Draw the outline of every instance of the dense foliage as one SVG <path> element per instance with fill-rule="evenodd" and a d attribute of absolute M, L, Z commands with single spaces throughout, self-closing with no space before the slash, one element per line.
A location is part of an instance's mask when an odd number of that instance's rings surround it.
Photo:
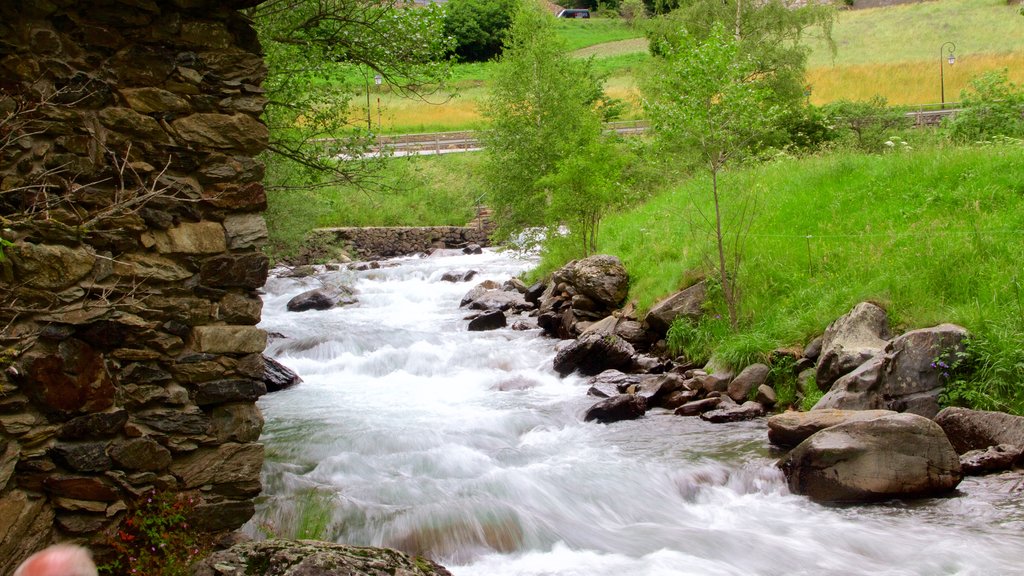
<path fill-rule="evenodd" d="M 982 141 L 995 137 L 1024 138 L 1024 87 L 1009 81 L 1007 70 L 1002 70 L 983 74 L 971 83 L 971 89 L 961 95 L 961 109 L 948 124 L 953 138 L 962 141 Z"/>
<path fill-rule="evenodd" d="M 357 114 L 351 98 L 355 87 L 368 87 L 378 74 L 390 89 L 421 97 L 424 90 L 435 90 L 450 72 L 444 57 L 450 46 L 442 32 L 442 10 L 435 6 L 411 9 L 401 0 L 269 0 L 249 10 L 264 49 L 269 74 L 264 84 L 269 100 L 263 116 L 272 134 L 266 161 L 269 187 L 317 186 L 364 182 L 372 178 L 379 168 L 379 159 L 365 156 L 372 143 L 372 119 L 367 105 L 365 122 Z"/>
<path fill-rule="evenodd" d="M 476 62 L 490 60 L 501 53 L 504 38 L 511 24 L 513 15 L 518 4 L 518 0 L 450 0 L 445 3 L 444 33 L 453 40 L 453 53 L 462 62 Z"/>
<path fill-rule="evenodd" d="M 601 137 L 601 107 L 604 102 L 602 86 L 589 61 L 569 57 L 555 35 L 553 17 L 534 5 L 525 2 L 516 13 L 504 53 L 495 72 L 493 90 L 483 110 L 492 124 L 485 138 L 486 165 L 485 172 L 490 189 L 489 200 L 494 209 L 501 234 L 532 226 L 556 226 L 566 215 L 559 209 L 572 207 L 574 202 L 554 198 L 561 194 L 585 189 L 587 199 L 603 198 L 606 194 L 593 192 L 605 184 L 582 184 L 578 187 L 552 187 L 551 183 L 582 174 L 577 165 L 566 163 L 571 158 L 585 159 L 593 156 L 591 151 Z"/>

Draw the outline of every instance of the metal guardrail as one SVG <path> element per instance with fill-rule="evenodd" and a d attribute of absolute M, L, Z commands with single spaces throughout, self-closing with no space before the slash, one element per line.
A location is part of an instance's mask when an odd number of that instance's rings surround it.
<path fill-rule="evenodd" d="M 452 131 L 442 132 L 378 136 L 373 151 L 377 153 L 387 149 L 391 154 L 399 156 L 425 154 L 439 154 L 479 150 L 482 146 L 478 131 Z M 944 108 L 939 104 L 919 105 L 916 110 L 907 111 L 906 115 L 912 119 L 915 127 L 935 126 L 941 123 L 942 119 L 954 115 L 959 110 L 958 103 L 947 103 Z M 615 133 L 625 136 L 641 135 L 649 129 L 649 123 L 642 120 L 608 122 L 604 124 L 604 133 Z M 332 139 L 323 139 L 325 143 Z"/>

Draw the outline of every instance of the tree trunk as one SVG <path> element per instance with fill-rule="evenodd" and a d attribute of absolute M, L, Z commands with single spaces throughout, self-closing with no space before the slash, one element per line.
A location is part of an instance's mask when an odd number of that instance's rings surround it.
<path fill-rule="evenodd" d="M 731 327 L 735 330 L 738 325 L 738 321 L 733 288 L 728 276 L 727 271 L 724 248 L 724 241 L 722 229 L 722 221 L 717 183 L 717 175 L 721 165 L 712 162 L 711 167 L 715 213 L 716 236 L 719 261 L 719 275 L 725 301 L 727 305 Z"/>

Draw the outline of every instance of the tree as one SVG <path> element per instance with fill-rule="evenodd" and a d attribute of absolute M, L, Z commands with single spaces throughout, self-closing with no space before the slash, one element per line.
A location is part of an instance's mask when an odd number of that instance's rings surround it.
<path fill-rule="evenodd" d="M 803 40 L 810 33 L 819 33 L 831 45 L 831 28 L 836 13 L 833 7 L 817 2 L 808 2 L 799 7 L 793 7 L 783 0 L 681 0 L 677 9 L 653 23 L 648 30 L 652 54 L 657 55 L 667 47 L 678 44 L 680 34 L 687 34 L 699 41 L 707 38 L 717 23 L 730 31 L 740 53 L 755 64 L 755 72 L 764 75 L 777 103 L 792 110 L 800 109 L 804 104 L 806 62 L 809 50 Z"/>
<path fill-rule="evenodd" d="M 1010 81 L 1007 69 L 985 73 L 972 80 L 970 90 L 966 90 L 961 93 L 961 110 L 949 120 L 947 124 L 954 139 L 964 141 L 975 141 L 982 140 L 995 136 L 1002 136 L 1014 138 L 1024 138 L 1024 87 Z"/>
<path fill-rule="evenodd" d="M 771 77 L 763 73 L 757 60 L 746 54 L 730 32 L 720 23 L 715 23 L 705 36 L 698 38 L 684 31 L 675 36 L 676 42 L 666 42 L 661 48 L 663 56 L 656 64 L 656 73 L 651 74 L 644 88 L 646 109 L 656 135 L 671 147 L 697 149 L 711 180 L 711 194 L 715 213 L 712 223 L 716 242 L 718 275 L 733 328 L 738 326 L 738 294 L 735 281 L 739 239 L 744 211 L 734 233 L 734 264 L 728 267 L 726 257 L 726 234 L 719 182 L 719 176 L 724 167 L 772 129 L 783 110 L 775 103 Z"/>
<path fill-rule="evenodd" d="M 558 192 L 545 184 L 543 179 L 555 172 L 559 163 L 585 149 L 600 138 L 603 97 L 601 82 L 589 61 L 570 58 L 554 32 L 552 16 L 533 3 L 524 2 L 516 12 L 504 50 L 494 74 L 492 94 L 482 107 L 492 126 L 485 136 L 486 176 L 491 188 L 489 200 L 493 206 L 499 234 L 517 231 L 527 227 L 557 224 L 557 213 L 552 208 L 553 198 Z"/>
<path fill-rule="evenodd" d="M 414 97 L 425 97 L 445 80 L 450 70 L 445 58 L 450 45 L 442 31 L 442 11 L 438 6 L 416 7 L 404 0 L 269 0 L 247 11 L 254 22 L 265 53 L 268 75 L 264 85 L 269 100 L 263 116 L 270 130 L 270 142 L 266 158 L 268 187 L 314 187 L 345 183 L 368 184 L 379 166 L 380 158 L 366 155 L 373 143 L 371 128 L 356 113 L 352 95 L 367 88 L 378 73 L 392 90 Z"/>
<path fill-rule="evenodd" d="M 470 62 L 490 60 L 501 53 L 504 38 L 510 26 L 517 4 L 517 0 L 450 0 L 445 4 L 444 33 L 453 39 L 453 52 L 459 60 Z"/>

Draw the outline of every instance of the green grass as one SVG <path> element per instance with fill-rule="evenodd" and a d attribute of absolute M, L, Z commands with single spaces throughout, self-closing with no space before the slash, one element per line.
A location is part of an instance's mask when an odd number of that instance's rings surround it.
<path fill-rule="evenodd" d="M 558 35 L 563 41 L 568 51 L 573 51 L 596 45 L 630 39 L 643 37 L 643 32 L 636 28 L 631 27 L 622 19 L 592 18 L 590 19 L 558 19 L 555 28 Z"/>
<path fill-rule="evenodd" d="M 981 54 L 1018 53 L 1024 50 L 1024 19 L 1018 12 L 1018 6 L 1009 6 L 1005 0 L 941 0 L 902 5 L 893 7 L 840 12 L 832 34 L 838 48 L 835 64 L 840 66 L 860 64 L 888 63 L 921 60 L 933 62 L 937 72 L 940 45 L 949 40 L 956 43 L 958 57 Z M 813 50 L 809 63 L 810 67 L 833 65 L 832 56 L 822 42 L 812 40 L 809 44 Z"/>
<path fill-rule="evenodd" d="M 1019 286 L 1024 256 L 1024 172 L 1020 168 L 1024 151 L 1019 145 L 978 148 L 953 148 L 937 145 L 879 156 L 842 152 L 802 159 L 787 159 L 724 173 L 721 182 L 726 217 L 734 215 L 746 195 L 757 195 L 754 219 L 744 243 L 744 258 L 737 277 L 742 296 L 742 329 L 733 335 L 709 322 L 716 356 L 730 364 L 741 364 L 779 347 L 804 344 L 859 301 L 871 300 L 886 306 L 897 331 L 952 321 L 980 332 L 993 323 L 1020 314 Z M 713 270 L 713 241 L 701 214 L 711 215 L 709 183 L 706 177 L 696 177 L 657 193 L 649 202 L 603 220 L 599 250 L 620 256 L 632 276 L 630 296 L 642 309 Z M 547 270 L 558 264 L 549 258 Z"/>
<path fill-rule="evenodd" d="M 379 181 L 371 191 L 345 187 L 333 187 L 318 189 L 271 190 L 268 194 L 268 209 L 265 214 L 271 239 L 270 254 L 283 258 L 294 254 L 310 230 L 319 227 L 464 225 L 475 216 L 476 203 L 484 192 L 480 179 L 475 177 L 481 157 L 473 152 L 435 156 L 396 158 L 388 160 Z"/>

